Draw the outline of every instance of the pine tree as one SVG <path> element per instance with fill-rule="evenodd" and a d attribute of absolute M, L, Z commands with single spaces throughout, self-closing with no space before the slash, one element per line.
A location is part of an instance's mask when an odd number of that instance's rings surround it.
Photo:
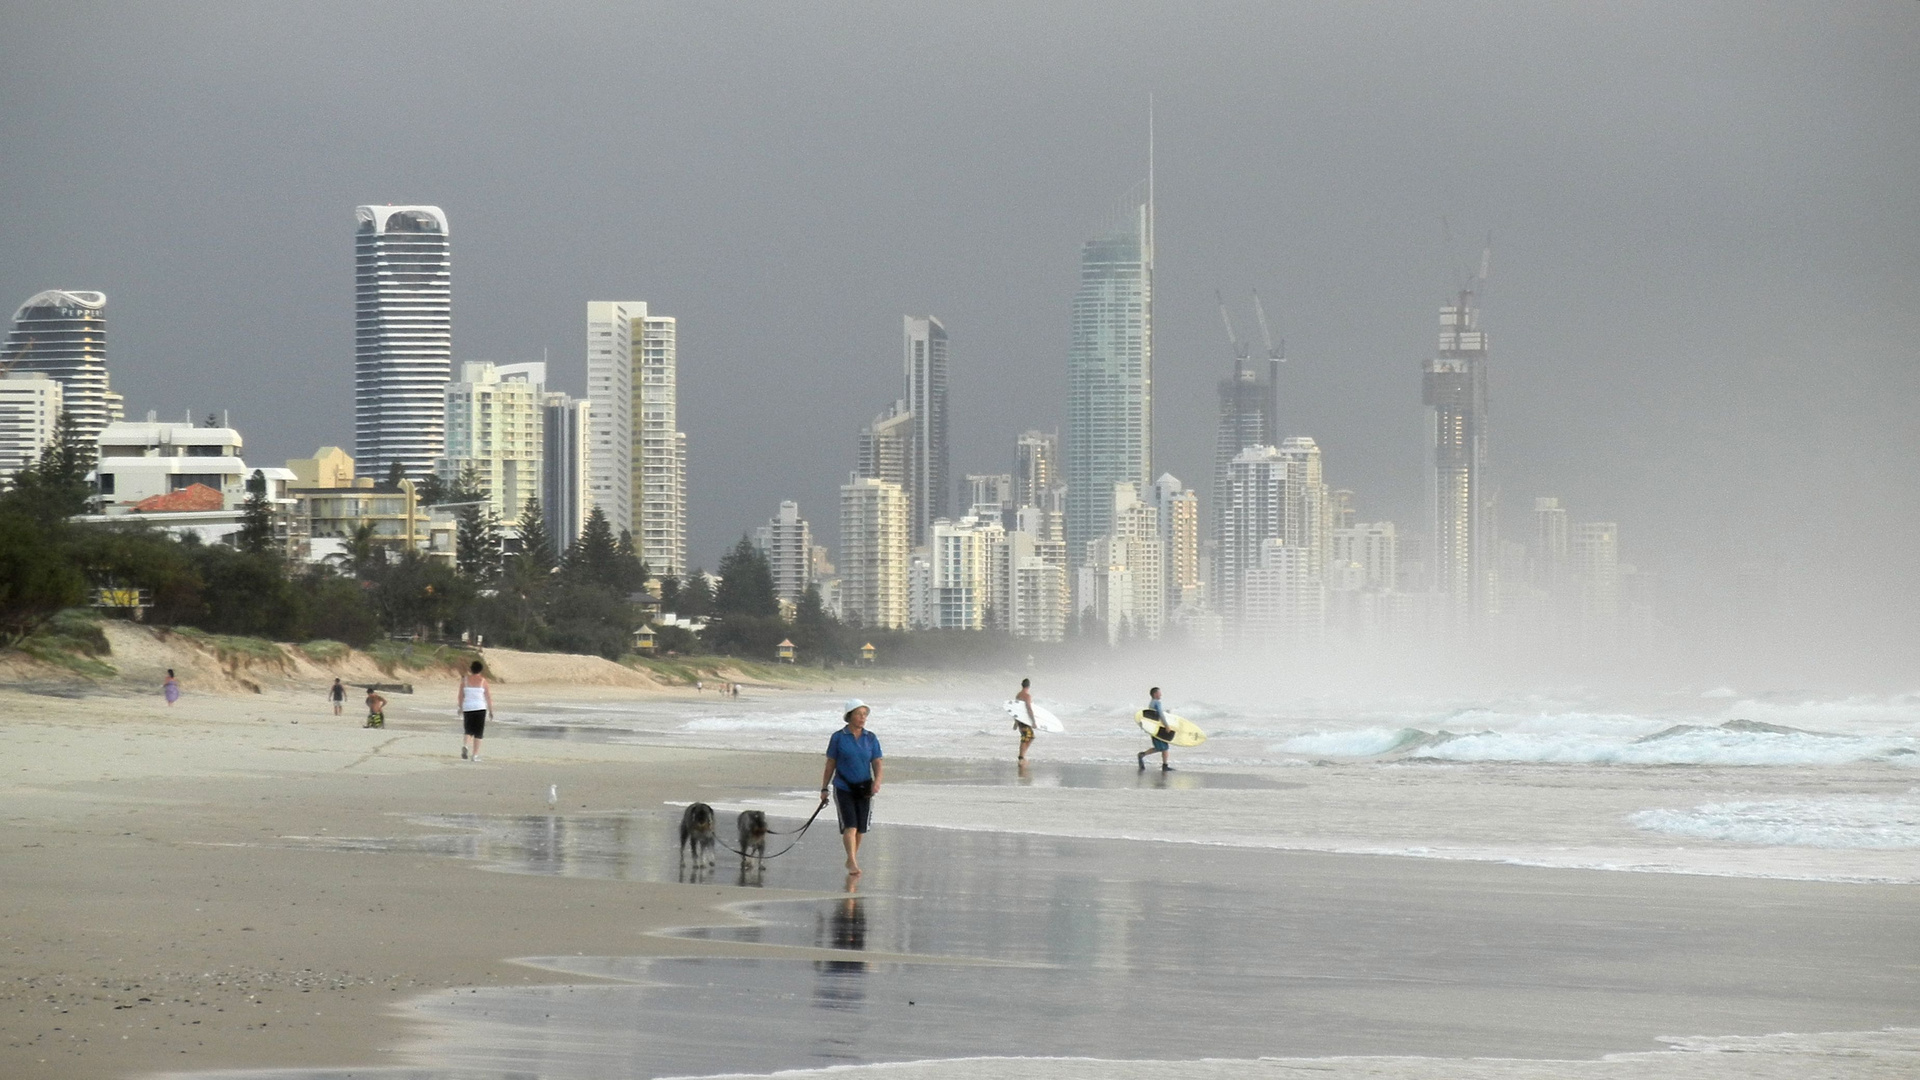
<path fill-rule="evenodd" d="M 524 569 L 535 575 L 545 575 L 551 572 L 557 564 L 552 542 L 547 532 L 539 498 L 529 498 L 517 523 L 521 549 L 518 557 Z"/>
<path fill-rule="evenodd" d="M 499 576 L 502 559 L 502 548 L 498 517 L 490 507 L 471 505 L 460 508 L 457 514 L 456 544 L 458 569 L 465 576 L 482 581 L 490 581 Z"/>
<path fill-rule="evenodd" d="M 770 568 L 764 553 L 744 534 L 733 549 L 722 559 L 719 570 L 721 581 L 712 604 L 717 615 L 744 615 L 754 617 L 776 617 L 779 613 L 779 604 Z"/>
<path fill-rule="evenodd" d="M 580 583 L 591 584 L 607 588 L 617 588 L 618 584 L 614 579 L 618 550 L 611 526 L 602 507 L 596 505 L 592 510 L 578 540 L 567 552 L 565 567 L 569 576 Z"/>
<path fill-rule="evenodd" d="M 679 611 L 678 605 L 681 598 L 681 586 L 680 579 L 671 575 L 660 579 L 660 596 L 661 608 L 663 612 L 675 613 Z"/>
<path fill-rule="evenodd" d="M 390 464 L 385 482 L 388 487 L 397 487 L 406 476 L 405 468 L 401 462 L 395 461 Z"/>
<path fill-rule="evenodd" d="M 70 413 L 63 412 L 56 422 L 52 439 L 36 463 L 16 473 L 6 499 L 11 506 L 24 512 L 47 527 L 86 512 L 96 493 L 86 477 L 94 466 L 95 448 L 81 436 Z"/>
<path fill-rule="evenodd" d="M 679 589 L 679 614 L 689 618 L 703 617 L 712 613 L 714 604 L 713 592 L 703 570 L 696 568 Z"/>
<path fill-rule="evenodd" d="M 256 469 L 246 483 L 248 494 L 243 506 L 241 528 L 236 538 L 237 547 L 251 554 L 262 555 L 272 553 L 274 536 L 271 505 L 266 497 L 267 483 L 263 471 Z"/>
<path fill-rule="evenodd" d="M 634 546 L 630 530 L 622 529 L 616 549 L 616 587 L 621 589 L 624 594 L 630 595 L 643 589 L 651 573 Z"/>

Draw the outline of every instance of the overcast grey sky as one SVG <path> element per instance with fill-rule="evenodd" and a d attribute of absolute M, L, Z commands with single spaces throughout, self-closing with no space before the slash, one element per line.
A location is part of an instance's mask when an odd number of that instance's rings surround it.
<path fill-rule="evenodd" d="M 1158 100 L 1159 245 L 1156 377 L 1158 466 L 1204 488 L 1216 381 L 1229 362 L 1212 295 L 1224 290 L 1249 334 L 1248 289 L 1258 289 L 1290 347 L 1285 428 L 1320 440 L 1331 483 L 1356 489 L 1362 519 L 1420 520 L 1419 364 L 1432 346 L 1436 308 L 1495 238 L 1487 292 L 1496 473 L 1515 528 L 1534 494 L 1562 495 L 1578 520 L 1619 520 L 1628 558 L 1659 568 L 1677 597 L 1700 591 L 1733 558 L 1768 556 L 1865 605 L 1916 607 L 1920 360 L 1920 5 L 1912 3 L 885 3 L 812 4 L 13 4 L 0 13 L 0 304 L 51 286 L 108 293 L 111 366 L 132 415 L 228 409 L 261 463 L 350 442 L 352 207 L 363 202 L 435 202 L 453 223 L 456 359 L 550 360 L 558 385 L 584 389 L 584 303 L 640 297 L 679 317 L 683 426 L 690 434 L 693 557 L 704 564 L 789 497 L 829 536 L 858 426 L 898 393 L 900 314 L 934 312 L 953 334 L 954 471 L 1006 471 L 1017 432 L 1062 423 L 1068 312 L 1079 243 L 1145 168 L 1146 99 Z"/>

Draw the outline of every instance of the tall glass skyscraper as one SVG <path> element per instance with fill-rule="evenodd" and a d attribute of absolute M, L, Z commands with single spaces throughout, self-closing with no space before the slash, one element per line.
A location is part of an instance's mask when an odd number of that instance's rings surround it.
<path fill-rule="evenodd" d="M 1471 290 L 1462 290 L 1455 305 L 1441 307 L 1438 346 L 1435 357 L 1423 366 L 1423 396 L 1429 419 L 1428 494 L 1432 533 L 1433 588 L 1447 597 L 1447 608 L 1454 620 L 1465 624 L 1484 614 L 1492 597 L 1491 513 L 1486 478 L 1487 336 L 1480 328 Z"/>
<path fill-rule="evenodd" d="M 903 316 L 906 406 L 912 415 L 911 481 L 908 486 L 911 516 L 910 545 L 917 547 L 929 544 L 931 522 L 949 515 L 948 335 L 940 321 L 933 317 Z"/>
<path fill-rule="evenodd" d="M 382 481 L 395 462 L 414 480 L 426 477 L 444 451 L 445 392 L 451 375 L 450 245 L 447 218 L 438 206 L 365 205 L 356 208 L 355 279 L 355 446 L 357 470 Z"/>
<path fill-rule="evenodd" d="M 108 423 L 118 419 L 118 398 L 110 392 L 106 365 L 105 294 L 95 291 L 46 290 L 33 296 L 16 310 L 0 359 L 0 372 L 41 373 L 60 383 L 64 411 L 71 415 L 77 433 L 91 445 Z"/>
<path fill-rule="evenodd" d="M 1085 563 L 1088 542 L 1112 531 L 1115 483 L 1135 483 L 1143 493 L 1152 482 L 1152 422 L 1151 399 L 1152 349 L 1153 210 L 1150 180 L 1125 197 L 1112 228 L 1083 245 L 1080 285 L 1072 303 L 1068 398 L 1068 426 L 1065 453 L 1067 485 L 1066 537 L 1069 566 Z"/>

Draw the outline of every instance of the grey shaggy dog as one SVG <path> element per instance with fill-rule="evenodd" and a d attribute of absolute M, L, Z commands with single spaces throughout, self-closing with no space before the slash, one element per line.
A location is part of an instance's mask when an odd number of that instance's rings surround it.
<path fill-rule="evenodd" d="M 685 865 L 690 848 L 696 866 L 710 866 L 714 865 L 715 819 L 713 808 L 704 802 L 694 802 L 685 809 L 680 825 L 681 864 Z"/>
<path fill-rule="evenodd" d="M 769 833 L 765 812 L 757 810 L 749 810 L 739 813 L 738 820 L 739 849 L 743 868 L 747 866 L 750 859 L 757 863 L 764 861 L 766 842 Z"/>

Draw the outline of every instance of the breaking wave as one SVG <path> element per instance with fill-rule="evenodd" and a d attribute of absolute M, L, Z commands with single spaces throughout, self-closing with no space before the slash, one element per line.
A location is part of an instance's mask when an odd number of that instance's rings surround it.
<path fill-rule="evenodd" d="M 1893 800 L 1858 797 L 1831 797 L 1827 798 L 1717 803 L 1705 804 L 1686 810 L 1656 809 L 1636 812 L 1627 819 L 1639 829 L 1678 836 L 1753 845 L 1833 848 L 1920 849 L 1920 799 Z"/>
<path fill-rule="evenodd" d="M 1580 725 L 1584 730 L 1556 731 L 1535 730 L 1451 732 L 1428 732 L 1415 728 L 1370 728 L 1341 732 L 1320 732 L 1294 737 L 1274 747 L 1282 753 L 1311 756 L 1471 762 L 1570 764 L 1783 766 L 1800 765 L 1834 765 L 1868 761 L 1912 762 L 1920 753 L 1920 739 L 1901 735 L 1871 736 L 1826 733 L 1740 719 L 1718 725 L 1676 724 L 1651 733 L 1595 730 L 1595 725 Z"/>

